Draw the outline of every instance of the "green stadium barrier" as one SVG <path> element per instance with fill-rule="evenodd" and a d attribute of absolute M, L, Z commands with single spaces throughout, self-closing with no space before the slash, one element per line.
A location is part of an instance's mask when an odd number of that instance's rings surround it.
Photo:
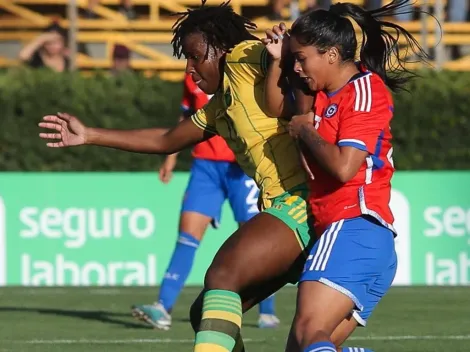
<path fill-rule="evenodd" d="M 179 209 L 188 178 L 188 173 L 177 173 L 169 185 L 162 184 L 155 173 L 0 173 L 0 285 L 50 286 L 113 285 L 158 285 L 164 273 L 176 240 Z M 398 285 L 466 285 L 470 280 L 470 172 L 399 172 L 394 176 L 391 206 L 396 218 L 395 225 L 399 233 L 396 244 L 400 262 L 395 282 Z M 200 285 L 215 252 L 236 227 L 229 206 L 224 205 L 221 228 L 209 230 L 197 254 L 194 268 L 188 280 L 188 285 Z"/>

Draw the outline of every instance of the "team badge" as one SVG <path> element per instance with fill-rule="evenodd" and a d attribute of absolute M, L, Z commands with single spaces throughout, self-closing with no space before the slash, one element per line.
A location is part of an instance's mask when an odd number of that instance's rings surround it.
<path fill-rule="evenodd" d="M 325 117 L 327 118 L 330 118 L 334 116 L 336 113 L 338 109 L 338 105 L 336 104 L 332 104 L 326 109 L 325 113 Z"/>

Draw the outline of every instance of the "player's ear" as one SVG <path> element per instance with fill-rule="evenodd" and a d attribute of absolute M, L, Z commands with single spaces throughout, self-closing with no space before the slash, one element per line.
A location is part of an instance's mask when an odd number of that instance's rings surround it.
<path fill-rule="evenodd" d="M 331 64 L 333 64 L 339 61 L 340 57 L 339 51 L 337 47 L 332 47 L 327 50 L 328 63 Z"/>

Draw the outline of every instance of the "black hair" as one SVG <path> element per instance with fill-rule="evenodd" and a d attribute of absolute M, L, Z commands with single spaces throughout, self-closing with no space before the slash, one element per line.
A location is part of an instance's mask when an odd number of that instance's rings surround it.
<path fill-rule="evenodd" d="M 60 26 L 58 23 L 54 22 L 45 28 L 44 31 L 45 33 L 50 32 L 56 32 L 61 35 L 66 41 L 68 34 L 67 30 Z"/>
<path fill-rule="evenodd" d="M 300 17 L 293 25 L 291 33 L 302 45 L 313 45 L 322 53 L 332 47 L 336 47 L 343 61 L 354 62 L 358 45 L 353 24 L 347 17 L 351 18 L 360 26 L 362 33 L 362 43 L 360 49 L 360 61 L 367 69 L 379 75 L 393 92 L 403 88 L 405 82 L 417 75 L 406 69 L 405 65 L 407 61 L 399 52 L 399 40 L 402 35 L 407 45 L 421 61 L 427 62 L 427 55 L 414 37 L 405 29 L 398 24 L 378 19 L 381 17 L 408 13 L 412 11 L 407 9 L 409 0 L 394 0 L 388 4 L 375 10 L 366 11 L 362 7 L 349 3 L 337 3 L 331 6 L 328 11 L 322 10 L 312 11 Z"/>
<path fill-rule="evenodd" d="M 204 37 L 207 43 L 207 50 L 211 47 L 217 50 L 228 51 L 241 42 L 245 40 L 259 39 L 252 35 L 249 31 L 257 28 L 255 24 L 248 19 L 234 12 L 231 6 L 229 6 L 230 0 L 222 3 L 221 5 L 214 7 L 205 6 L 206 0 L 202 0 L 201 7 L 174 14 L 180 17 L 173 26 L 173 38 L 171 42 L 173 46 L 173 55 L 179 58 L 183 55 L 182 49 L 183 41 L 187 35 L 195 33 L 201 33 Z"/>

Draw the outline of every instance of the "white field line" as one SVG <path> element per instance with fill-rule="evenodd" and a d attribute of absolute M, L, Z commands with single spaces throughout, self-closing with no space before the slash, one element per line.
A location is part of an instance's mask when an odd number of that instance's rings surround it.
<path fill-rule="evenodd" d="M 175 339 L 168 338 L 164 339 L 132 339 L 110 340 L 88 339 L 66 339 L 46 340 L 40 339 L 28 340 L 20 341 L 22 340 L 10 341 L 11 342 L 21 344 L 52 344 L 50 345 L 59 344 L 190 344 L 194 343 L 194 339 Z M 245 342 L 254 343 L 265 342 L 267 339 L 244 339 Z"/>
<path fill-rule="evenodd" d="M 52 344 L 50 345 L 59 344 L 191 344 L 195 341 L 192 339 L 169 339 L 134 339 L 112 340 L 84 339 L 59 339 L 53 340 L 37 339 L 20 341 L 22 340 L 8 341 L 10 342 L 20 344 Z M 348 341 L 395 341 L 418 340 L 470 340 L 470 335 L 450 335 L 446 336 L 430 335 L 405 335 L 403 336 L 354 336 L 348 339 Z M 260 343 L 276 339 L 250 339 L 248 338 L 243 341 L 250 343 Z"/>
<path fill-rule="evenodd" d="M 416 340 L 470 340 L 470 335 L 415 335 L 405 335 L 403 336 L 353 336 L 348 339 L 348 341 L 395 341 Z"/>

